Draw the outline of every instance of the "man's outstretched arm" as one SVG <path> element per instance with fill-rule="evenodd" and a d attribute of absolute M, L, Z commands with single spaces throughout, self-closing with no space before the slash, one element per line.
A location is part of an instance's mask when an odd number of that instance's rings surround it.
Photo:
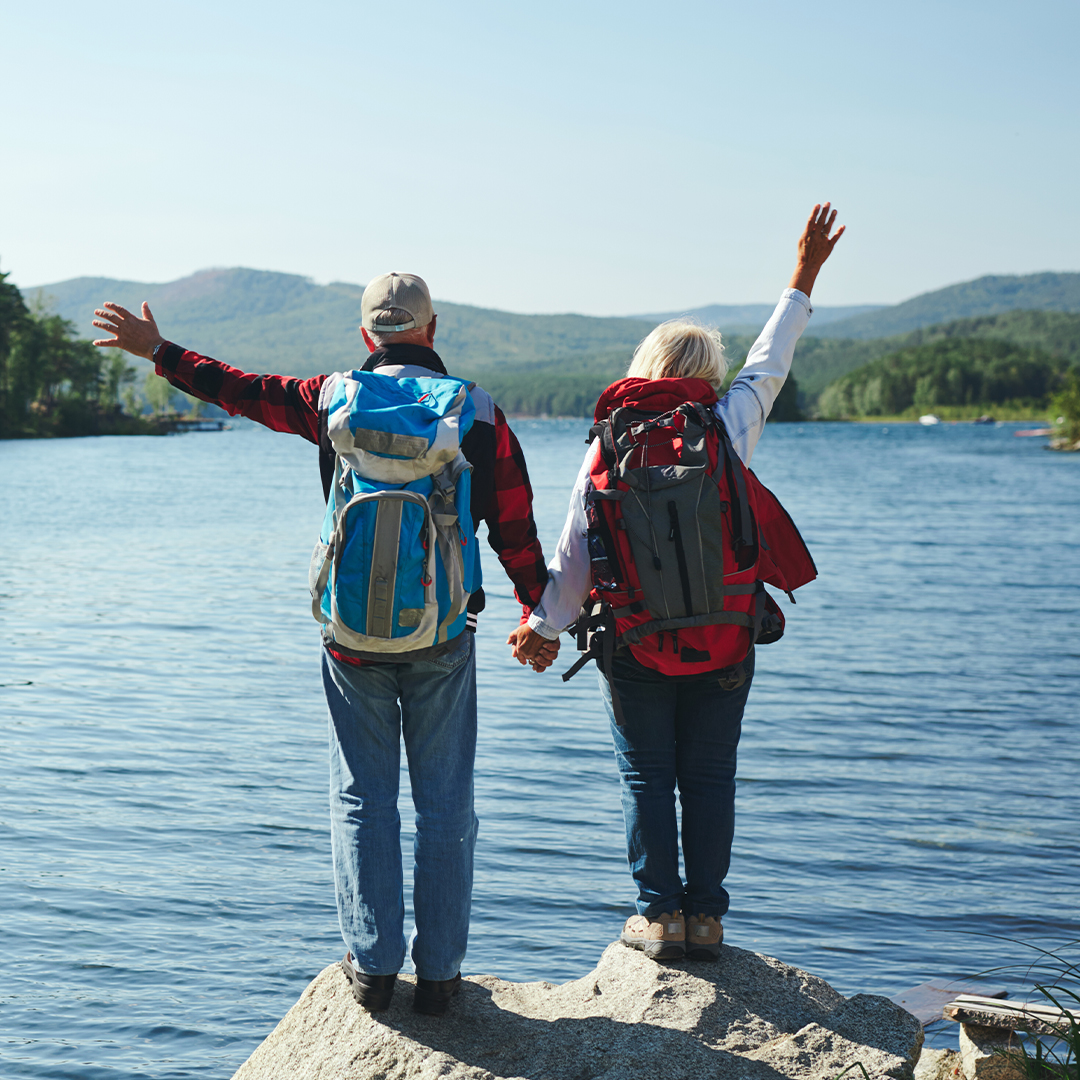
<path fill-rule="evenodd" d="M 111 333 L 114 337 L 95 340 L 95 346 L 119 348 L 154 362 L 156 373 L 184 392 L 222 408 L 232 415 L 242 415 L 274 430 L 298 434 L 312 442 L 318 443 L 318 402 L 324 375 L 305 380 L 286 376 L 249 374 L 214 359 L 186 350 L 161 336 L 148 304 L 143 303 L 141 318 L 111 301 L 95 311 L 94 326 Z"/>
<path fill-rule="evenodd" d="M 488 540 L 513 584 L 516 596 L 527 615 L 539 601 L 547 580 L 547 570 L 533 515 L 532 500 L 533 495 L 523 452 L 503 413 L 494 406 L 494 463 L 492 488 L 481 515 L 488 526 Z M 514 655 L 522 664 L 529 663 L 539 672 L 550 666 L 558 652 L 558 642 L 545 642 L 527 655 L 515 651 Z"/>

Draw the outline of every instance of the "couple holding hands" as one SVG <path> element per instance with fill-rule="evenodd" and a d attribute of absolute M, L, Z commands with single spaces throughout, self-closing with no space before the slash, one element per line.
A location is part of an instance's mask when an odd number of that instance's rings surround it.
<path fill-rule="evenodd" d="M 554 556 L 547 562 L 537 539 L 524 454 L 500 409 L 480 387 L 452 379 L 433 347 L 437 320 L 425 282 L 413 275 L 389 273 L 369 283 L 362 297 L 362 334 L 369 354 L 361 370 L 307 379 L 249 374 L 165 340 L 145 303 L 139 316 L 110 301 L 95 312 L 94 325 L 112 335 L 94 342 L 153 360 L 156 372 L 187 394 L 317 444 L 327 517 L 312 566 L 313 612 L 322 624 L 322 678 L 329 711 L 331 836 L 339 923 L 347 951 L 342 965 L 358 1003 L 371 1012 L 388 1008 L 407 952 L 417 975 L 412 1004 L 419 1013 L 443 1014 L 457 990 L 467 942 L 477 821 L 472 804 L 477 721 L 474 634 L 484 603 L 475 533 L 480 519 L 528 617 L 508 637 L 515 658 L 541 672 L 556 659 L 559 633 L 576 626 L 581 665 L 594 658 L 614 740 L 637 911 L 623 927 L 621 940 L 655 959 L 713 959 L 719 954 L 733 829 L 736 751 L 754 668 L 754 649 L 781 636 L 784 618 L 762 583 L 790 592 L 816 575 L 812 561 L 787 513 L 747 467 L 812 311 L 809 298 L 816 277 L 843 231 L 828 203 L 814 208 L 799 240 L 796 271 L 737 377 L 721 397 L 727 366 L 718 332 L 681 319 L 660 324 L 636 348 L 626 377 L 604 391 Z M 398 792 L 401 741 L 405 743 L 415 814 L 412 933 L 406 942 Z M 363 634 L 348 627 L 348 560 L 363 550 L 352 589 L 365 620 Z M 682 878 L 675 806 L 676 787 L 682 808 Z M 414 544 L 421 573 L 401 575 Z"/>

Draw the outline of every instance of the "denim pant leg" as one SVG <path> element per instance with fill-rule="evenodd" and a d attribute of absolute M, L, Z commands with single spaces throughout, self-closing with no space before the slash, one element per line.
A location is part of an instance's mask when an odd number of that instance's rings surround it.
<path fill-rule="evenodd" d="M 718 917 L 727 913 L 730 898 L 723 884 L 729 868 L 735 818 L 735 781 L 737 754 L 742 718 L 752 679 L 753 656 L 747 660 L 750 671 L 742 687 L 726 691 L 715 682 L 689 682 L 680 684 L 675 723 L 678 785 L 682 810 L 682 846 L 686 885 L 683 912 Z"/>
<path fill-rule="evenodd" d="M 675 802 L 676 762 L 675 726 L 678 684 L 639 665 L 630 666 L 615 658 L 613 676 L 626 722 L 622 729 L 615 724 L 610 685 L 602 672 L 598 675 L 601 691 L 609 716 L 619 772 L 628 861 L 638 892 L 636 907 L 639 914 L 650 916 L 682 909 L 683 886 L 679 871 L 679 852 Z"/>
<path fill-rule="evenodd" d="M 400 971 L 405 954 L 400 825 L 397 807 L 400 759 L 399 664 L 382 664 L 359 667 L 339 663 L 323 649 L 322 662 L 324 689 L 329 709 L 331 835 L 336 897 L 341 933 L 360 970 L 370 974 L 392 974 Z"/>
<path fill-rule="evenodd" d="M 410 950 L 416 975 L 433 980 L 451 979 L 459 971 L 466 952 L 473 880 L 473 858 L 478 825 L 474 810 L 473 776 L 477 727 L 477 711 L 474 633 L 464 632 L 459 648 L 434 660 L 412 663 L 401 679 L 402 720 L 415 812 L 413 905 L 415 921 Z"/>

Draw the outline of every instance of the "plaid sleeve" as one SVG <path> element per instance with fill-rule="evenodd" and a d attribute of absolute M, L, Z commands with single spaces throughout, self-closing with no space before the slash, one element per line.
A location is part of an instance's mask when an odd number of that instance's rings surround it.
<path fill-rule="evenodd" d="M 306 380 L 285 376 L 249 374 L 213 359 L 184 349 L 168 341 L 155 350 L 155 373 L 164 377 L 175 387 L 195 397 L 218 406 L 232 415 L 240 415 L 258 422 L 273 430 L 298 434 L 316 444 L 319 440 L 318 413 L 319 393 L 326 376 L 320 375 Z"/>
<path fill-rule="evenodd" d="M 488 539 L 513 585 L 517 599 L 529 612 L 538 603 L 547 580 L 546 564 L 538 537 L 532 507 L 533 496 L 523 452 L 502 411 L 495 406 L 495 443 L 494 488 L 485 518 L 488 529 Z"/>

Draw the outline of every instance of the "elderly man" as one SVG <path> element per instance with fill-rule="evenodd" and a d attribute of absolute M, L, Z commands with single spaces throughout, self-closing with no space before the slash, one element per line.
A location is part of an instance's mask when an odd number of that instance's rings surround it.
<path fill-rule="evenodd" d="M 387 1009 L 405 956 L 403 887 L 397 804 L 400 742 L 404 736 L 416 815 L 413 931 L 409 951 L 418 978 L 412 1006 L 419 1012 L 441 1015 L 458 987 L 467 942 L 477 821 L 473 807 L 473 773 L 477 724 L 474 633 L 484 599 L 482 588 L 469 597 L 466 630 L 450 640 L 417 651 L 371 657 L 342 647 L 323 629 L 322 672 L 330 719 L 331 831 L 338 914 L 347 952 L 342 965 L 359 1003 L 370 1012 Z M 318 446 L 324 498 L 330 495 L 336 455 L 328 434 L 325 375 L 308 379 L 248 374 L 164 340 L 145 302 L 140 317 L 109 301 L 96 311 L 95 326 L 115 336 L 94 342 L 154 360 L 156 372 L 184 392 L 280 431 L 299 434 Z M 476 419 L 461 441 L 461 451 L 472 466 L 471 520 L 487 522 L 488 538 L 527 613 L 537 604 L 548 576 L 532 513 L 532 495 L 522 451 L 502 413 L 483 389 L 470 389 Z M 448 376 L 433 346 L 437 320 L 425 282 L 415 275 L 390 273 L 373 280 L 363 292 L 361 332 L 370 354 L 362 369 L 403 379 Z M 558 649 L 556 643 L 529 656 L 535 671 L 549 667 Z"/>

